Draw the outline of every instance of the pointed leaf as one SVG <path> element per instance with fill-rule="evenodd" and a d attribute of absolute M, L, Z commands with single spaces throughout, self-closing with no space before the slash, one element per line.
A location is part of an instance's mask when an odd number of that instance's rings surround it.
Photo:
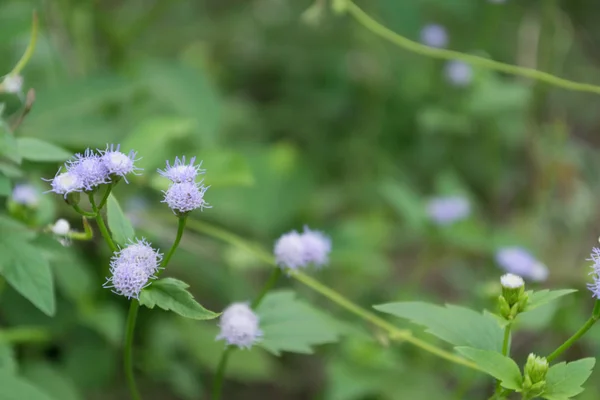
<path fill-rule="evenodd" d="M 0 241 L 0 252 L 4 252 L 0 257 L 0 272 L 11 286 L 23 296 L 33 303 L 36 307 L 49 316 L 53 316 L 55 312 L 55 302 L 53 281 L 49 264 L 36 247 L 32 246 L 25 242 L 19 242 L 13 239 L 3 238 Z"/>
<path fill-rule="evenodd" d="M 529 292 L 529 298 L 527 306 L 525 311 L 530 311 L 538 307 L 553 301 L 563 296 L 576 292 L 578 290 L 572 289 L 550 290 L 542 290 L 533 292 Z"/>
<path fill-rule="evenodd" d="M 340 323 L 306 303 L 296 299 L 296 294 L 292 291 L 287 290 L 269 293 L 256 311 L 260 318 L 260 327 L 264 335 L 259 345 L 277 356 L 283 351 L 308 354 L 313 354 L 313 346 L 320 344 L 336 342 L 343 330 Z"/>
<path fill-rule="evenodd" d="M 466 346 L 486 350 L 500 351 L 503 338 L 503 332 L 498 323 L 492 318 L 469 309 L 453 305 L 439 306 L 422 302 L 399 302 L 373 306 L 377 310 L 403 318 L 409 319 L 413 323 L 427 327 L 428 332 L 456 346 Z"/>
<path fill-rule="evenodd" d="M 21 400 L 25 399 L 30 400 L 52 400 L 52 398 L 30 383 L 26 380 L 18 377 L 16 375 L 0 372 L 0 400 Z"/>
<path fill-rule="evenodd" d="M 585 390 L 581 387 L 589 377 L 595 364 L 595 358 L 587 358 L 568 363 L 562 362 L 550 367 L 546 376 L 546 387 L 542 397 L 549 400 L 566 400 L 582 392 Z"/>
<path fill-rule="evenodd" d="M 0 197 L 2 197 L 10 195 L 12 191 L 11 188 L 11 183 L 8 177 L 4 176 L 5 175 L 0 174 Z"/>
<path fill-rule="evenodd" d="M 15 137 L 6 129 L 0 125 L 0 158 L 4 157 L 11 161 L 17 163 L 21 163 L 21 157 Z"/>
<path fill-rule="evenodd" d="M 220 315 L 220 314 L 207 310 L 194 300 L 193 296 L 186 290 L 189 286 L 184 282 L 171 278 L 165 278 L 154 282 L 148 287 L 142 290 L 139 299 L 140 303 L 151 309 L 157 306 L 165 310 L 174 312 L 184 317 L 193 319 L 202 320 L 214 319 Z"/>
<path fill-rule="evenodd" d="M 16 141 L 19 153 L 22 158 L 32 161 L 43 162 L 61 162 L 66 160 L 73 154 L 55 145 L 39 139 L 28 137 L 18 137 Z"/>
<path fill-rule="evenodd" d="M 135 234 L 134 230 L 130 222 L 124 214 L 118 202 L 114 196 L 110 193 L 107 203 L 107 215 L 108 225 L 114 241 L 123 246 L 129 240 L 134 238 Z"/>
<path fill-rule="evenodd" d="M 511 359 L 495 351 L 481 350 L 469 347 L 456 347 L 457 351 L 477 364 L 484 372 L 501 381 L 502 387 L 517 391 L 521 391 L 522 383 L 522 378 L 520 370 L 517 364 Z"/>

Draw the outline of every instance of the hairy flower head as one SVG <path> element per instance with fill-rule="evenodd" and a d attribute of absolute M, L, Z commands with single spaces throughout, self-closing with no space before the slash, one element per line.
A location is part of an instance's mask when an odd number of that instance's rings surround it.
<path fill-rule="evenodd" d="M 17 184 L 13 189 L 11 197 L 14 202 L 30 207 L 36 207 L 39 203 L 40 199 L 39 192 L 36 187 L 30 184 Z"/>
<path fill-rule="evenodd" d="M 448 225 L 466 218 L 471 214 L 471 206 L 469 200 L 463 197 L 457 196 L 448 196 L 446 197 L 439 197 L 429 200 L 426 206 L 427 213 L 433 222 L 439 225 Z"/>
<path fill-rule="evenodd" d="M 440 48 L 445 48 L 448 42 L 448 36 L 445 28 L 438 24 L 428 24 L 423 27 L 421 31 L 420 36 L 421 42 L 431 47 Z"/>
<path fill-rule="evenodd" d="M 216 339 L 226 341 L 228 345 L 235 345 L 242 349 L 249 348 L 260 339 L 262 333 L 259 327 L 259 318 L 250 308 L 247 303 L 234 303 L 225 309 L 220 319 L 220 332 Z"/>
<path fill-rule="evenodd" d="M 69 222 L 65 219 L 59 219 L 52 225 L 51 229 L 53 233 L 58 236 L 66 236 L 70 231 L 70 226 Z"/>
<path fill-rule="evenodd" d="M 456 86 L 466 86 L 471 83 L 473 76 L 473 70 L 470 64 L 457 60 L 452 60 L 447 62 L 445 68 L 445 72 L 446 76 L 450 83 Z"/>
<path fill-rule="evenodd" d="M 124 177 L 126 182 L 127 182 L 125 175 L 137 172 L 135 171 L 142 170 L 134 165 L 136 153 L 132 150 L 127 154 L 120 151 L 120 145 L 115 146 L 112 144 L 107 146 L 106 150 L 101 151 L 101 160 L 109 174 L 118 175 L 116 176 Z"/>
<path fill-rule="evenodd" d="M 175 214 L 183 214 L 198 208 L 211 208 L 204 199 L 204 194 L 208 188 L 199 183 L 185 181 L 180 183 L 175 183 L 170 186 L 168 190 L 163 192 L 165 196 L 162 202 L 165 202 L 172 209 Z"/>
<path fill-rule="evenodd" d="M 592 270 L 589 275 L 593 275 L 593 283 L 587 285 L 588 289 L 592 292 L 593 296 L 600 300 L 600 249 L 595 247 L 594 247 L 591 254 L 590 258 L 587 260 L 593 262 L 592 267 L 591 265 Z"/>
<path fill-rule="evenodd" d="M 331 240 L 324 234 L 322 232 L 310 230 L 306 225 L 304 231 L 300 236 L 304 247 L 304 258 L 305 262 L 312 263 L 318 267 L 325 266 L 328 262 L 328 257 L 331 250 Z"/>
<path fill-rule="evenodd" d="M 526 250 L 520 247 L 513 246 L 511 247 L 505 247 L 498 250 L 495 256 L 496 261 L 506 272 L 518 275 L 533 281 L 542 281 L 547 279 L 548 273 L 547 267 Z"/>
<path fill-rule="evenodd" d="M 127 246 L 119 251 L 114 253 L 110 263 L 110 269 L 111 275 L 103 287 L 112 288 L 114 293 L 125 296 L 128 298 L 137 298 L 142 289 L 150 284 L 150 280 L 155 279 L 162 259 L 162 255 L 157 250 L 153 249 L 149 243 L 143 239 L 136 242 L 131 241 Z"/>
<path fill-rule="evenodd" d="M 307 260 L 305 248 L 305 243 L 301 235 L 296 230 L 282 235 L 276 242 L 274 249 L 274 254 L 276 259 L 276 263 L 282 268 L 288 268 L 295 269 L 307 266 Z"/>
<path fill-rule="evenodd" d="M 201 169 L 202 161 L 198 165 L 194 165 L 195 157 L 191 157 L 189 164 L 186 164 L 186 159 L 183 155 L 180 160 L 177 156 L 172 167 L 167 159 L 165 170 L 158 170 L 159 174 L 169 179 L 174 183 L 194 182 L 197 175 L 205 173 L 205 170 Z"/>
<path fill-rule="evenodd" d="M 77 176 L 79 179 L 84 190 L 91 191 L 99 185 L 109 183 L 109 171 L 99 156 L 89 149 L 88 149 L 82 154 L 76 154 L 73 159 L 67 163 L 67 171 Z"/>
<path fill-rule="evenodd" d="M 506 288 L 512 289 L 516 289 L 521 287 L 524 286 L 524 282 L 522 278 L 520 276 L 513 274 L 509 273 L 502 276 L 501 277 L 501 285 Z"/>
<path fill-rule="evenodd" d="M 73 172 L 69 171 L 61 173 L 60 168 L 59 170 L 54 178 L 50 180 L 52 189 L 50 191 L 58 194 L 62 194 L 66 198 L 69 193 L 76 192 L 80 192 L 83 188 L 83 184 L 81 179 L 79 175 Z"/>

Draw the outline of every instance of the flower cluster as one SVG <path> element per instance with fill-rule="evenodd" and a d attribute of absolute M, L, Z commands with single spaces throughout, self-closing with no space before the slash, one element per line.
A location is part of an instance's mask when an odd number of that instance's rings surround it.
<path fill-rule="evenodd" d="M 143 288 L 149 285 L 151 279 L 155 279 L 162 259 L 162 254 L 152 248 L 149 243 L 143 239 L 136 242 L 131 241 L 126 247 L 115 253 L 111 259 L 110 266 L 111 275 L 103 286 L 107 288 L 112 288 L 114 293 L 125 296 L 128 298 L 137 298 Z"/>
<path fill-rule="evenodd" d="M 435 224 L 442 225 L 448 225 L 468 217 L 471 212 L 471 206 L 469 200 L 463 197 L 457 196 L 449 196 L 445 197 L 437 197 L 430 200 L 429 201 L 426 206 L 426 212 L 429 217 Z"/>
<path fill-rule="evenodd" d="M 120 146 L 108 145 L 106 150 L 96 150 L 86 149 L 83 154 L 77 154 L 64 165 L 65 172 L 61 167 L 54 178 L 50 180 L 52 188 L 51 191 L 62 195 L 66 198 L 68 194 L 82 191 L 89 192 L 95 189 L 100 185 L 109 183 L 113 180 L 123 178 L 130 173 L 134 173 L 141 169 L 134 165 L 135 160 L 135 152 L 131 151 L 127 154 L 120 152 Z"/>
<path fill-rule="evenodd" d="M 600 248 L 593 248 L 590 259 L 588 260 L 593 262 L 592 269 L 590 273 L 593 277 L 594 282 L 587 285 L 588 289 L 592 292 L 594 297 L 600 299 Z"/>
<path fill-rule="evenodd" d="M 312 263 L 318 267 L 322 267 L 328 263 L 328 257 L 331 250 L 331 240 L 321 232 L 311 230 L 305 226 L 303 234 L 293 231 L 283 235 L 275 242 L 274 253 L 277 264 L 282 268 L 287 268 L 296 269 L 305 267 Z"/>
<path fill-rule="evenodd" d="M 173 165 L 167 161 L 165 170 L 158 170 L 159 174 L 167 178 L 172 182 L 168 190 L 164 191 L 165 196 L 163 200 L 172 210 L 177 215 L 185 214 L 197 208 L 211 208 L 204 199 L 204 194 L 208 188 L 203 185 L 203 181 L 198 182 L 194 181 L 199 174 L 204 174 L 205 170 L 201 169 L 201 163 L 194 166 L 195 157 L 191 158 L 189 164 L 186 163 L 185 155 L 180 160 L 177 156 Z"/>
<path fill-rule="evenodd" d="M 251 309 L 247 303 L 234 303 L 225 309 L 220 319 L 220 332 L 216 339 L 226 341 L 228 345 L 235 345 L 242 349 L 249 348 L 261 338 L 262 332 L 259 328 L 259 318 Z"/>
<path fill-rule="evenodd" d="M 533 281 L 543 281 L 547 279 L 548 273 L 547 267 L 526 250 L 520 247 L 504 247 L 496 252 L 496 261 L 507 273 L 515 274 Z"/>

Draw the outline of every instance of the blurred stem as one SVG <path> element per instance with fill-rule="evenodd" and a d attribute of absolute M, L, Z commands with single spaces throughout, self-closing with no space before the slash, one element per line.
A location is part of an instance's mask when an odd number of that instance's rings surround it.
<path fill-rule="evenodd" d="M 94 212 L 95 219 L 97 223 L 100 230 L 101 234 L 107 243 L 113 253 L 118 251 L 118 249 L 111 237 L 103 219 L 100 211 L 96 205 L 94 198 L 92 193 L 89 193 L 88 196 Z"/>
<path fill-rule="evenodd" d="M 50 334 L 47 330 L 39 328 L 29 327 L 18 327 L 4 330 L 0 330 L 0 341 L 14 344 L 23 343 L 40 342 L 44 342 L 50 339 Z"/>
<path fill-rule="evenodd" d="M 220 360 L 218 366 L 215 378 L 213 385 L 212 398 L 211 400 L 220 400 L 222 391 L 224 377 L 227 364 L 229 357 L 231 353 L 235 348 L 231 346 L 227 346 L 223 352 Z"/>
<path fill-rule="evenodd" d="M 423 350 L 457 364 L 479 371 L 482 371 L 477 365 L 472 362 L 428 343 L 420 339 L 413 337 L 411 330 L 403 330 L 398 328 L 392 324 L 345 298 L 345 297 L 310 277 L 299 271 L 289 271 L 290 276 L 313 289 L 348 311 L 371 323 L 386 332 L 392 340 L 405 341 L 422 349 Z M 277 267 L 274 259 L 271 254 L 266 251 L 262 248 L 255 246 L 247 242 L 243 239 L 232 233 L 211 225 L 203 221 L 190 220 L 188 226 L 194 230 L 222 240 L 233 245 L 243 248 L 251 252 L 271 266 Z"/>
<path fill-rule="evenodd" d="M 93 218 L 97 215 L 94 213 L 87 212 L 81 209 L 78 204 L 73 204 L 72 207 L 76 212 L 85 217 Z"/>
<path fill-rule="evenodd" d="M 127 322 L 124 352 L 124 367 L 127 381 L 132 399 L 137 400 L 142 400 L 135 382 L 132 358 L 132 349 L 136 320 L 139 307 L 139 304 L 137 300 L 133 299 L 130 306 Z"/>
<path fill-rule="evenodd" d="M 557 0 L 545 0 L 542 2 L 541 17 L 541 25 L 539 35 L 537 62 L 537 68 L 549 72 L 553 70 L 554 49 L 555 33 L 554 24 L 557 6 Z M 533 101 L 534 114 L 540 117 L 547 97 L 548 87 L 543 85 L 538 84 L 534 86 Z"/>
<path fill-rule="evenodd" d="M 569 348 L 580 338 L 597 322 L 600 317 L 600 300 L 597 300 L 593 310 L 592 315 L 575 334 L 568 339 L 546 358 L 548 362 L 552 361 L 562 354 L 563 352 Z"/>
<path fill-rule="evenodd" d="M 509 322 L 505 327 L 504 331 L 504 335 L 502 347 L 502 353 L 505 357 L 509 355 L 510 333 L 511 335 L 512 322 Z M 499 396 L 502 390 L 501 386 L 501 382 L 499 379 L 496 383 L 496 387 L 495 394 Z"/>
<path fill-rule="evenodd" d="M 38 19 L 37 12 L 33 11 L 32 25 L 30 41 L 23 55 L 11 72 L 7 75 L 15 76 L 20 74 L 20 73 L 29 61 L 35 49 L 37 40 L 39 23 L 38 24 Z"/>
<path fill-rule="evenodd" d="M 231 346 L 227 346 L 224 350 L 221 356 L 214 381 L 213 388 L 213 393 L 212 400 L 219 400 L 221 396 L 223 383 L 228 360 L 231 352 L 235 351 L 235 347 Z M 282 275 L 282 268 L 275 266 L 270 276 L 255 299 L 251 302 L 251 308 L 255 310 L 261 303 L 265 296 L 273 287 Z"/>
<path fill-rule="evenodd" d="M 569 90 L 595 93 L 600 95 L 600 86 L 572 81 L 530 68 L 507 64 L 473 55 L 451 50 L 430 47 L 413 41 L 396 33 L 382 25 L 372 18 L 350 0 L 339 0 L 344 2 L 345 8 L 358 23 L 373 33 L 385 39 L 403 49 L 414 53 L 429 57 L 450 60 L 461 60 L 472 65 L 532 79 L 540 81 Z"/>
<path fill-rule="evenodd" d="M 187 215 L 179 216 L 178 224 L 178 228 L 176 238 L 174 242 L 169 251 L 165 257 L 161 266 L 162 270 L 157 271 L 157 277 L 165 267 L 166 268 L 170 260 L 178 246 L 180 242 L 184 232 L 187 220 Z"/>

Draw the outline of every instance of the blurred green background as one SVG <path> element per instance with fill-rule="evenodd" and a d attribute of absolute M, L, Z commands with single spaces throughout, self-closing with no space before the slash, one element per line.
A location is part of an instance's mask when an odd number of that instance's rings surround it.
<path fill-rule="evenodd" d="M 548 280 L 534 287 L 575 288 L 580 292 L 542 308 L 520 326 L 513 340 L 513 355 L 522 363 L 530 351 L 547 354 L 587 320 L 593 302 L 586 288 L 589 253 L 598 240 L 600 216 L 595 202 L 600 192 L 598 95 L 563 91 L 540 83 L 475 68 L 470 82 L 457 86 L 448 76 L 445 62 L 411 54 L 378 38 L 347 16 L 333 15 L 328 4 L 302 1 L 280 0 L 121 1 L 63 0 L 47 1 L 5 0 L 0 2 L 0 72 L 11 71 L 29 41 L 32 9 L 39 12 L 41 30 L 35 54 L 23 72 L 26 88 L 35 88 L 36 101 L 16 135 L 43 139 L 74 152 L 115 143 L 137 151 L 144 174 L 116 188 L 116 194 L 139 234 L 165 250 L 175 236 L 176 219 L 160 200 L 164 183 L 154 171 L 176 155 L 197 156 L 206 168 L 207 201 L 214 207 L 191 215 L 236 233 L 270 250 L 278 235 L 306 224 L 332 235 L 332 265 L 314 276 L 365 307 L 390 301 L 419 300 L 493 309 L 500 270 L 493 257 L 500 246 L 523 245 L 551 270 Z M 354 327 L 337 342 L 317 347 L 316 355 L 285 355 L 278 359 L 259 348 L 233 354 L 225 392 L 225 399 L 480 399 L 491 393 L 492 383 L 485 376 L 440 360 L 408 345 L 388 344 L 377 331 L 292 280 L 283 279 L 279 286 L 296 289 L 300 297 Z M 57 293 L 57 316 L 46 317 L 7 285 L 3 286 L 0 302 L 0 329 L 43 328 L 43 338 L 16 337 L 8 343 L 22 375 L 60 400 L 128 398 L 121 366 L 121 346 L 127 302 L 100 286 L 110 253 L 99 237 L 91 243 L 73 242 L 52 264 Z M 500 4 L 483 0 L 375 0 L 359 4 L 385 26 L 418 42 L 423 27 L 433 22 L 446 28 L 449 48 L 549 72 L 579 81 L 599 84 L 600 7 L 584 0 L 509 0 Z M 145 399 L 206 399 L 223 343 L 214 341 L 216 321 L 191 322 L 162 311 L 142 309 L 137 330 L 135 355 L 139 382 Z M 250 253 L 188 229 L 168 273 L 189 283 L 197 300 L 210 309 L 222 310 L 229 302 L 252 299 L 268 274 L 268 267 Z M 465 220 L 442 228 L 430 223 L 425 212 L 429 197 L 458 194 L 471 200 L 473 214 Z M 82 222 L 56 195 L 45 195 L 38 211 L 39 227 L 65 217 L 80 231 Z M 32 182 L 44 190 L 50 188 L 39 177 L 52 178 L 60 164 L 27 162 L 13 182 Z M 568 358 L 598 355 L 599 327 L 568 352 Z M 581 399 L 600 397 L 599 374 L 594 372 Z M 22 106 L 18 97 L 2 94 L 6 118 Z M 396 324 L 422 332 L 400 319 Z"/>

